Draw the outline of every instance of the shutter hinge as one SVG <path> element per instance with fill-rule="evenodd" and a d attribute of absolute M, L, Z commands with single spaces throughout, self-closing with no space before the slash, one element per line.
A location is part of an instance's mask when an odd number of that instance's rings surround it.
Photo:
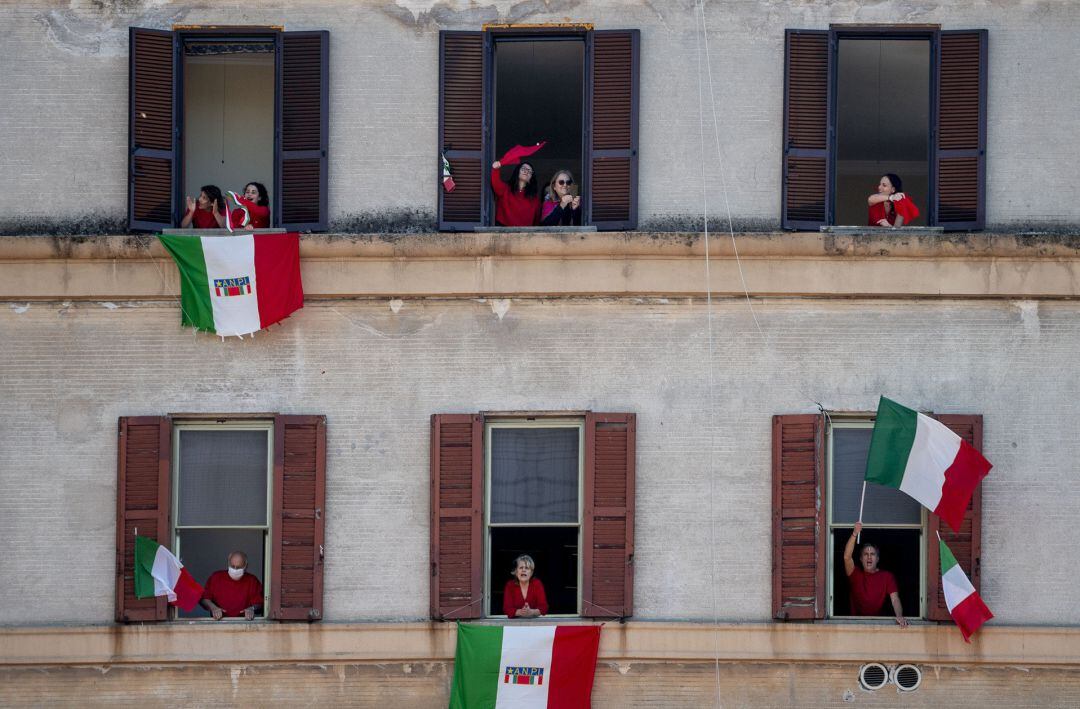
<path fill-rule="evenodd" d="M 437 576 L 437 562 L 432 561 L 434 562 L 431 562 L 431 575 L 433 578 Z"/>
<path fill-rule="evenodd" d="M 316 520 L 321 519 L 321 508 L 316 508 L 314 512 L 315 518 Z"/>
<path fill-rule="evenodd" d="M 321 615 L 320 609 L 314 608 L 310 609 L 308 614 L 310 619 L 318 619 Z"/>
<path fill-rule="evenodd" d="M 324 547 L 321 543 L 319 546 L 319 559 L 322 560 L 324 559 Z"/>
<path fill-rule="evenodd" d="M 632 552 L 628 557 L 627 561 L 627 565 L 632 567 L 634 560 L 634 555 Z"/>

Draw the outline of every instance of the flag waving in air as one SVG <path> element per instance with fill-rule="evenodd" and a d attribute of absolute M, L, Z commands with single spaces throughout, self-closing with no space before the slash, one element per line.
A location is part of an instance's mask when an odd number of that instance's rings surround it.
<path fill-rule="evenodd" d="M 159 596 L 167 596 L 169 603 L 189 612 L 198 605 L 203 593 L 203 587 L 198 584 L 177 558 L 166 548 L 150 538 L 137 536 L 135 544 L 134 584 L 136 598 L 145 598 Z"/>
<path fill-rule="evenodd" d="M 946 604 L 950 614 L 962 632 L 965 642 L 970 642 L 970 637 L 987 621 L 994 617 L 979 595 L 976 591 L 949 548 L 939 537 L 939 545 L 943 588 Z"/>
<path fill-rule="evenodd" d="M 529 156 L 538 151 L 546 145 L 546 141 L 542 141 L 530 146 L 516 145 L 509 149 L 500 160 L 501 165 L 506 166 L 515 165 L 519 163 L 521 159 Z"/>
<path fill-rule="evenodd" d="M 903 491 L 940 517 L 955 531 L 959 531 L 966 508 L 977 485 L 988 473 L 992 466 L 978 451 L 939 421 L 881 396 L 874 426 L 867 461 L 865 480 Z"/>

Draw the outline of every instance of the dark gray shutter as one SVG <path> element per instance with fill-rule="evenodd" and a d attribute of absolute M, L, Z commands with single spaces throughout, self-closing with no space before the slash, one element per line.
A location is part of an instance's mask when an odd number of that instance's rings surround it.
<path fill-rule="evenodd" d="M 439 41 L 439 150 L 432 175 L 438 194 L 438 228 L 443 231 L 471 231 L 484 222 L 484 176 L 483 151 L 484 133 L 483 96 L 484 38 L 482 32 L 441 31 Z M 455 186 L 454 192 L 446 193 L 442 182 L 443 156 L 449 161 Z"/>
<path fill-rule="evenodd" d="M 585 198 L 587 222 L 601 230 L 631 230 L 637 228 L 637 208 L 640 30 L 603 30 L 590 33 L 588 91 L 587 181 Z"/>
<path fill-rule="evenodd" d="M 175 88 L 175 64 L 176 50 L 173 32 L 132 27 L 129 31 L 129 163 L 128 224 L 130 229 L 155 231 L 173 226 L 176 211 L 175 196 L 177 142 Z"/>
<path fill-rule="evenodd" d="M 832 192 L 829 176 L 829 155 L 828 122 L 830 60 L 829 31 L 789 30 L 785 34 L 784 109 L 784 136 L 782 178 L 782 227 L 786 229 L 815 230 L 829 223 Z"/>
<path fill-rule="evenodd" d="M 326 231 L 328 222 L 327 195 L 328 171 L 328 66 L 329 34 L 326 30 L 305 32 L 285 32 L 280 34 L 277 67 L 277 119 L 275 167 L 277 196 L 271 196 L 274 217 L 273 224 L 294 231 Z"/>
<path fill-rule="evenodd" d="M 937 78 L 937 111 L 935 123 L 933 174 L 935 199 L 931 223 L 952 230 L 982 229 L 985 225 L 985 187 L 987 88 L 987 54 L 988 36 L 986 30 L 942 31 L 940 38 Z"/>

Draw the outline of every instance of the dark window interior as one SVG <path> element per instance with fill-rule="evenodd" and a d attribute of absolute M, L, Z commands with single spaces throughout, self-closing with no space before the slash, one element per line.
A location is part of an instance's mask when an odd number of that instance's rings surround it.
<path fill-rule="evenodd" d="M 205 586 L 207 580 L 212 573 L 227 568 L 227 556 L 232 551 L 243 550 L 249 558 L 248 573 L 254 574 L 264 585 L 264 594 L 267 589 L 264 577 L 265 562 L 264 553 L 266 532 L 262 530 L 228 529 L 187 529 L 176 532 L 181 561 L 196 581 Z M 184 618 L 209 617 L 209 612 L 199 606 L 189 612 L 177 609 L 178 616 Z"/>
<path fill-rule="evenodd" d="M 549 614 L 577 614 L 578 527 L 497 527 L 491 529 L 490 577 L 491 581 L 491 615 L 501 615 L 503 611 L 503 591 L 513 569 L 513 562 L 520 554 L 528 554 L 536 561 L 535 577 L 542 582 L 549 602 Z"/>
<path fill-rule="evenodd" d="M 925 225 L 928 210 L 930 91 L 930 43 L 928 39 L 840 38 L 838 46 L 837 61 L 835 223 L 841 225 L 865 225 L 867 221 L 867 197 L 875 192 L 880 176 L 886 173 L 894 173 L 902 177 L 904 192 L 912 197 L 921 213 L 913 225 Z"/>
<path fill-rule="evenodd" d="M 892 572 L 896 579 L 900 598 L 906 617 L 919 617 L 920 553 L 922 539 L 921 530 L 905 529 L 877 529 L 864 525 L 861 541 L 879 546 L 880 555 L 879 568 Z M 834 566 L 834 599 L 832 614 L 836 616 L 850 616 L 850 597 L 848 583 L 843 561 L 844 547 L 850 536 L 851 529 L 833 529 L 833 558 L 838 561 Z M 887 600 L 880 614 L 890 617 L 894 615 L 890 604 Z M 857 568 L 860 547 L 856 546 L 855 555 Z"/>

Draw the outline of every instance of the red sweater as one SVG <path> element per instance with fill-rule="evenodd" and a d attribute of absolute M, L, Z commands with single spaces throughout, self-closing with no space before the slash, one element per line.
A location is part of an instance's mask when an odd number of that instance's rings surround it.
<path fill-rule="evenodd" d="M 269 228 L 270 224 L 270 211 L 268 206 L 261 206 L 244 198 L 237 195 L 238 202 L 247 208 L 250 218 L 250 222 L 247 228 Z M 243 209 L 238 208 L 232 211 L 231 218 L 234 230 L 243 222 Z"/>
<path fill-rule="evenodd" d="M 226 570 L 220 570 L 214 572 L 207 581 L 202 598 L 210 600 L 223 609 L 225 617 L 240 617 L 244 615 L 244 609 L 253 606 L 258 607 L 263 605 L 263 588 L 261 583 L 253 574 L 245 573 L 237 582 L 231 578 Z"/>
<path fill-rule="evenodd" d="M 519 582 L 515 579 L 508 580 L 504 589 L 503 606 L 505 614 L 510 618 L 516 617 L 517 611 L 522 609 L 527 602 L 530 608 L 539 609 L 542 615 L 546 615 L 548 611 L 548 605 L 543 585 L 538 579 L 534 578 L 529 581 L 527 596 L 523 597 Z"/>
<path fill-rule="evenodd" d="M 501 178 L 499 168 L 492 168 L 491 175 L 491 185 L 496 197 L 496 224 L 500 226 L 514 227 L 519 226 L 536 226 L 540 224 L 541 208 L 540 196 L 528 197 L 521 192 L 513 191 Z"/>
<path fill-rule="evenodd" d="M 904 217 L 904 225 L 908 225 L 921 214 L 913 201 L 905 195 L 904 199 L 894 202 L 885 203 L 885 202 L 869 205 L 868 222 L 870 226 L 878 226 L 879 219 L 887 219 L 890 225 L 895 225 L 897 215 Z M 892 208 L 886 213 L 886 204 L 890 204 Z"/>

